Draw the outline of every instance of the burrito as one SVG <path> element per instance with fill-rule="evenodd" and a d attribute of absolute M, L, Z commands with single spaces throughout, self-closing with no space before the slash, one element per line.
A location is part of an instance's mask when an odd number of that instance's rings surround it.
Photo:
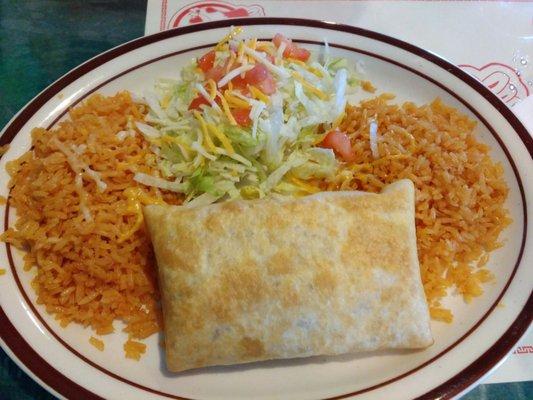
<path fill-rule="evenodd" d="M 280 199 L 236 200 L 194 208 L 184 206 L 152 205 L 143 207 L 157 262 L 164 320 L 165 349 L 167 368 L 175 372 L 207 366 L 237 364 L 264 360 L 340 354 L 381 349 L 421 349 L 433 344 L 428 309 L 421 280 L 417 255 L 414 213 L 414 187 L 410 180 L 401 180 L 384 188 L 380 194 L 353 191 L 323 192 L 305 197 Z"/>

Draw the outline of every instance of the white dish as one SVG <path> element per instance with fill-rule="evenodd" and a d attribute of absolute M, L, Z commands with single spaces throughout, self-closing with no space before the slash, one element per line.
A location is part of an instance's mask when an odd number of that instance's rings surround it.
<path fill-rule="evenodd" d="M 30 148 L 30 130 L 35 126 L 50 127 L 63 117 L 68 109 L 95 91 L 110 95 L 124 88 L 140 94 L 160 76 L 178 76 L 180 67 L 224 36 L 230 25 L 246 25 L 246 36 L 269 38 L 278 32 L 302 42 L 310 49 L 318 49 L 326 37 L 333 53 L 364 64 L 368 79 L 382 91 L 397 93 L 397 101 L 429 102 L 437 96 L 478 121 L 478 138 L 492 147 L 492 156 L 502 162 L 510 192 L 507 204 L 514 222 L 502 233 L 506 245 L 492 254 L 489 267 L 497 277 L 496 283 L 485 286 L 485 294 L 468 305 L 452 294 L 445 303 L 453 309 L 455 317 L 453 324 L 433 323 L 435 344 L 426 350 L 417 352 L 382 352 L 340 357 L 327 357 L 258 363 L 231 367 L 218 367 L 172 375 L 165 370 L 157 335 L 150 337 L 147 354 L 138 362 L 125 359 L 121 348 L 126 336 L 120 332 L 106 337 L 106 351 L 98 352 L 87 342 L 91 332 L 74 324 L 64 329 L 35 302 L 35 295 L 30 286 L 32 274 L 23 271 L 20 257 L 14 249 L 0 245 L 0 263 L 9 267 L 6 275 L 1 278 L 0 305 L 0 343 L 9 355 L 29 374 L 43 386 L 60 397 L 75 399 L 154 399 L 175 398 L 198 399 L 332 399 L 353 397 L 358 399 L 385 398 L 448 398 L 464 391 L 501 362 L 530 324 L 533 310 L 531 273 L 528 269 L 533 263 L 532 229 L 526 218 L 533 210 L 526 200 L 533 198 L 532 161 L 532 140 L 525 129 L 504 104 L 473 78 L 436 56 L 401 41 L 373 32 L 336 24 L 306 20 L 259 18 L 215 22 L 168 31 L 134 40 L 94 58 L 65 75 L 31 101 L 3 130 L 1 144 L 11 142 L 10 149 L 0 162 L 0 195 L 8 196 L 6 162 L 19 156 Z M 5 216 L 5 228 L 14 221 L 14 210 L 0 209 Z"/>

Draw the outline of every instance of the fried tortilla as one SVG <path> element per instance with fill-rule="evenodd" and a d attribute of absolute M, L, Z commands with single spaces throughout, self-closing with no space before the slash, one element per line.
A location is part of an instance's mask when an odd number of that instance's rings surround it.
<path fill-rule="evenodd" d="M 356 192 L 324 192 L 301 198 L 231 201 L 197 208 L 157 205 L 145 206 L 144 212 L 157 260 L 163 308 L 167 367 L 172 372 L 207 366 L 235 364 L 264 360 L 338 354 L 381 349 L 412 349 L 425 348 L 433 343 L 428 309 L 421 281 L 417 255 L 414 210 L 414 187 L 410 180 L 402 180 L 388 186 L 379 194 Z"/>

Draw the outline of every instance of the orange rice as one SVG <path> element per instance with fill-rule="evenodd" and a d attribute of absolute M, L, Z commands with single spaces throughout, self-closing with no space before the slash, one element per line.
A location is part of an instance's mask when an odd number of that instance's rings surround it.
<path fill-rule="evenodd" d="M 477 141 L 474 132 L 475 122 L 451 107 L 446 106 L 438 99 L 430 104 L 418 107 L 409 101 L 401 106 L 388 103 L 395 96 L 386 94 L 354 106 L 348 106 L 340 129 L 349 134 L 356 153 L 356 161 L 342 169 L 329 189 L 353 189 L 376 192 L 387 184 L 403 178 L 411 179 L 416 187 L 416 218 L 418 251 L 422 278 L 432 318 L 449 322 L 453 319 L 451 312 L 441 306 L 441 301 L 449 289 L 456 289 L 467 302 L 483 293 L 482 284 L 492 279 L 492 273 L 483 267 L 488 260 L 489 252 L 501 246 L 497 236 L 512 221 L 503 205 L 508 193 L 501 164 L 492 161 L 489 154 L 489 147 Z M 374 159 L 370 150 L 369 125 L 373 119 L 377 122 L 379 158 Z"/>
<path fill-rule="evenodd" d="M 138 361 L 140 359 L 141 355 L 145 353 L 146 349 L 146 345 L 140 342 L 131 340 L 128 340 L 123 346 L 125 353 L 126 358 L 128 358 L 133 359 Z"/>
<path fill-rule="evenodd" d="M 24 257 L 26 269 L 38 267 L 32 284 L 37 294 L 37 300 L 65 326 L 72 321 L 92 327 L 97 334 L 113 333 L 113 321 L 119 319 L 126 324 L 125 330 L 131 338 L 143 339 L 160 330 L 161 322 L 158 290 L 153 256 L 149 240 L 143 226 L 132 234 L 138 224 L 139 208 L 133 208 L 125 189 L 141 187 L 133 180 L 134 172 L 156 174 L 155 159 L 146 142 L 139 133 L 120 140 L 115 133 L 130 128 L 132 121 L 144 119 L 144 106 L 134 103 L 126 91 L 111 97 L 94 95 L 69 112 L 70 118 L 51 130 L 37 128 L 32 131 L 33 148 L 19 159 L 8 164 L 11 191 L 9 202 L 16 209 L 18 218 L 13 228 L 4 233 L 2 239 L 27 252 Z M 103 192 L 99 190 L 94 179 L 84 173 L 81 182 L 76 183 L 76 174 L 65 153 L 59 150 L 58 140 L 63 147 L 73 149 L 82 144 L 86 144 L 84 151 L 76 155 L 77 159 L 94 170 L 108 186 Z M 143 186 L 144 198 L 162 199 L 177 205 L 180 201 L 176 194 L 168 193 Z M 84 206 L 92 220 L 87 220 L 81 211 Z"/>
<path fill-rule="evenodd" d="M 101 340 L 92 336 L 91 336 L 88 342 L 100 351 L 103 351 L 105 346 L 104 342 Z"/>

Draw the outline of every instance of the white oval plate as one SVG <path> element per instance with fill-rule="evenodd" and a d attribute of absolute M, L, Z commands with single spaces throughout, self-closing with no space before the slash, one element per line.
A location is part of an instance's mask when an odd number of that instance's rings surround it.
<path fill-rule="evenodd" d="M 505 246 L 492 254 L 489 267 L 498 278 L 494 284 L 486 286 L 486 293 L 467 306 L 459 297 L 451 295 L 447 300 L 455 315 L 454 324 L 432 323 L 436 343 L 426 350 L 415 352 L 380 352 L 340 357 L 326 357 L 257 363 L 242 366 L 218 367 L 171 375 L 165 369 L 157 335 L 150 337 L 147 354 L 138 362 L 124 359 L 122 347 L 125 337 L 121 332 L 107 336 L 105 352 L 98 352 L 88 342 L 90 332 L 74 324 L 64 329 L 36 303 L 30 284 L 32 274 L 22 271 L 20 255 L 13 249 L 3 244 L 0 249 L 0 264 L 9 266 L 6 276 L 0 278 L 0 332 L 2 348 L 29 374 L 42 385 L 60 397 L 75 399 L 154 399 L 175 398 L 198 399 L 325 399 L 354 397 L 360 399 L 448 398 L 465 390 L 500 362 L 527 328 L 531 320 L 532 296 L 531 266 L 533 262 L 532 232 L 526 221 L 532 210 L 525 200 L 533 198 L 532 161 L 532 141 L 526 130 L 508 109 L 476 80 L 438 57 L 401 41 L 376 33 L 342 25 L 308 20 L 260 18 L 217 22 L 173 30 L 134 40 L 94 58 L 62 77 L 30 102 L 4 129 L 1 144 L 11 142 L 10 150 L 0 161 L 0 195 L 8 196 L 5 163 L 29 150 L 31 129 L 36 126 L 49 128 L 62 118 L 68 109 L 95 91 L 108 94 L 124 89 L 139 93 L 152 86 L 157 77 L 178 77 L 180 67 L 193 57 L 200 55 L 227 33 L 229 25 L 246 25 L 245 35 L 268 39 L 279 31 L 317 51 L 326 38 L 334 54 L 364 63 L 367 76 L 381 91 L 397 93 L 397 101 L 411 100 L 417 103 L 426 103 L 438 97 L 478 121 L 478 138 L 492 147 L 492 156 L 502 162 L 510 192 L 507 204 L 514 222 L 503 234 Z M 2 206 L 6 227 L 15 220 L 14 211 Z"/>

